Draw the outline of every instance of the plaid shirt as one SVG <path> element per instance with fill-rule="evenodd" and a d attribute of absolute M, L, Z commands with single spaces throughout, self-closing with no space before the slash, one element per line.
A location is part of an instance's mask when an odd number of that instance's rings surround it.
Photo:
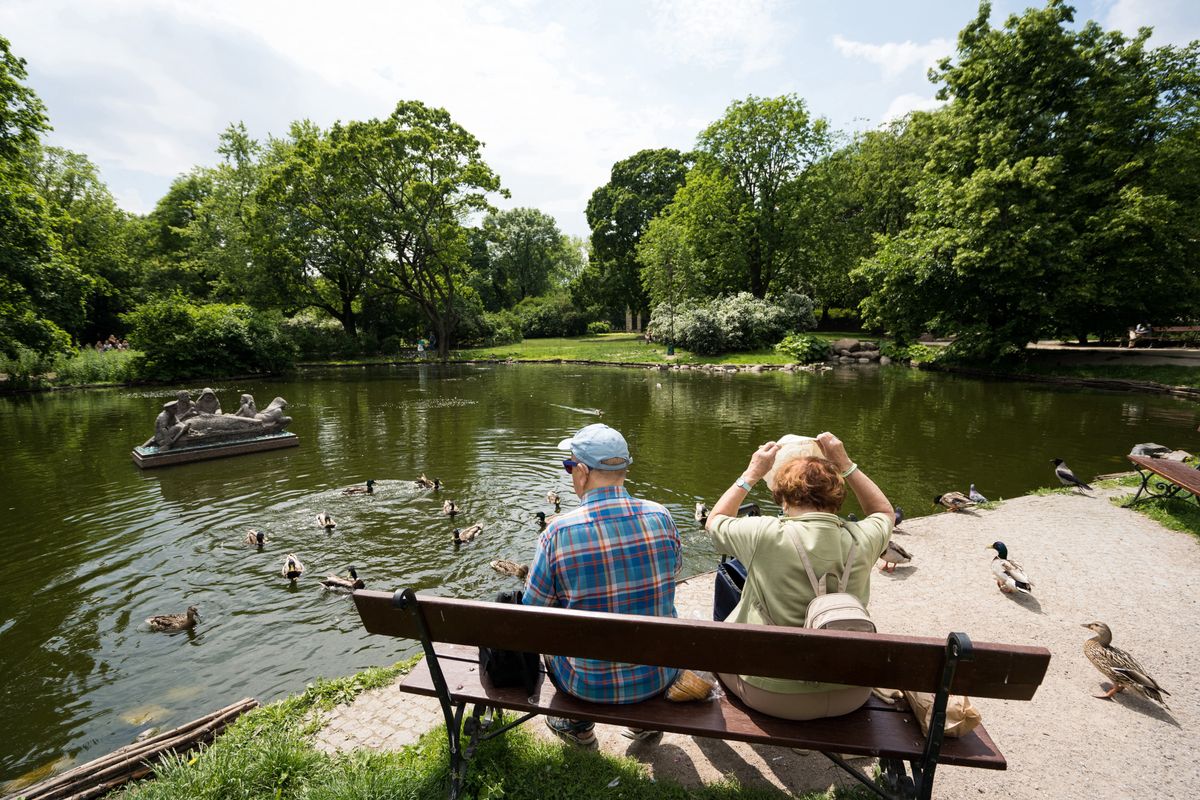
<path fill-rule="evenodd" d="M 541 534 L 523 597 L 524 604 L 603 612 L 675 617 L 675 576 L 681 565 L 681 544 L 671 516 L 662 505 L 631 497 L 623 487 L 602 487 L 586 492 L 579 507 L 561 515 Z M 557 683 L 573 696 L 600 703 L 634 703 L 666 690 L 676 676 L 675 669 L 552 655 L 549 661 Z"/>

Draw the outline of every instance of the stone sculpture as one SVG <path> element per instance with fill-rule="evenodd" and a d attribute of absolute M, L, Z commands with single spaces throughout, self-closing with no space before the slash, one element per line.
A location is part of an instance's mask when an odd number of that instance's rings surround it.
<path fill-rule="evenodd" d="M 293 419 L 283 414 L 288 402 L 277 396 L 263 411 L 258 412 L 252 395 L 246 394 L 241 395 L 239 411 L 232 414 L 223 414 L 214 391 L 206 387 L 194 403 L 187 391 L 178 391 L 176 399 L 165 404 L 155 421 L 155 434 L 141 446 L 145 448 L 154 446 L 159 452 L 194 446 L 229 443 L 282 432 Z"/>

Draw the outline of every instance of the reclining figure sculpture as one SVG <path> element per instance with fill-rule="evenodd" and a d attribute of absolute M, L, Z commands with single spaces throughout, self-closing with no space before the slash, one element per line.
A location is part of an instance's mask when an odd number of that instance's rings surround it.
<path fill-rule="evenodd" d="M 267 408 L 259 412 L 251 395 L 241 394 L 239 411 L 232 414 L 223 414 L 214 391 L 206 387 L 194 403 L 188 391 L 179 391 L 175 400 L 166 403 L 156 419 L 154 435 L 144 443 L 143 447 L 156 446 L 159 451 L 202 445 L 232 442 L 282 432 L 293 419 L 283 414 L 288 402 L 277 396 Z"/>

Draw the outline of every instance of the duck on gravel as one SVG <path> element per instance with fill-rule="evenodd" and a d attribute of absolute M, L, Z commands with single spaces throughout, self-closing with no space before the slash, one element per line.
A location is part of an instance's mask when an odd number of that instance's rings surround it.
<path fill-rule="evenodd" d="M 997 584 L 1001 591 L 1007 594 L 1017 592 L 1025 594 L 1031 594 L 1032 585 L 1021 565 L 1009 559 L 1006 545 L 1002 542 L 996 541 L 986 549 L 995 550 L 997 554 L 992 560 L 991 569 Z"/>
<path fill-rule="evenodd" d="M 1103 622 L 1093 622 L 1082 626 L 1097 634 L 1084 643 L 1084 654 L 1099 671 L 1112 682 L 1112 687 L 1107 693 L 1095 696 L 1102 699 L 1110 699 L 1116 694 L 1128 689 L 1159 704 L 1170 710 L 1163 696 L 1170 694 L 1157 683 L 1134 657 L 1127 652 L 1112 645 L 1112 634 L 1110 628 Z"/>
<path fill-rule="evenodd" d="M 960 492 L 949 492 L 934 497 L 933 501 L 934 505 L 940 505 L 953 512 L 958 512 L 974 507 L 976 503 Z"/>

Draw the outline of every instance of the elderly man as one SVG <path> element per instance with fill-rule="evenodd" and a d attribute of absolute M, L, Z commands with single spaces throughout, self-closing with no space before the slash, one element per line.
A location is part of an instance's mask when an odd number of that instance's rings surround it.
<path fill-rule="evenodd" d="M 681 542 L 670 514 L 662 505 L 630 496 L 623 485 L 631 460 L 625 437 L 607 425 L 593 423 L 558 445 L 571 456 L 563 461 L 581 505 L 560 515 L 541 534 L 523 597 L 524 604 L 593 611 L 675 617 L 675 576 L 681 565 Z M 556 687 L 578 698 L 599 703 L 635 703 L 666 690 L 677 675 L 675 669 L 548 655 L 546 669 Z M 546 723 L 559 738 L 584 747 L 595 747 L 594 723 L 548 716 Z M 627 729 L 623 734 L 632 739 L 651 739 L 658 732 Z"/>

